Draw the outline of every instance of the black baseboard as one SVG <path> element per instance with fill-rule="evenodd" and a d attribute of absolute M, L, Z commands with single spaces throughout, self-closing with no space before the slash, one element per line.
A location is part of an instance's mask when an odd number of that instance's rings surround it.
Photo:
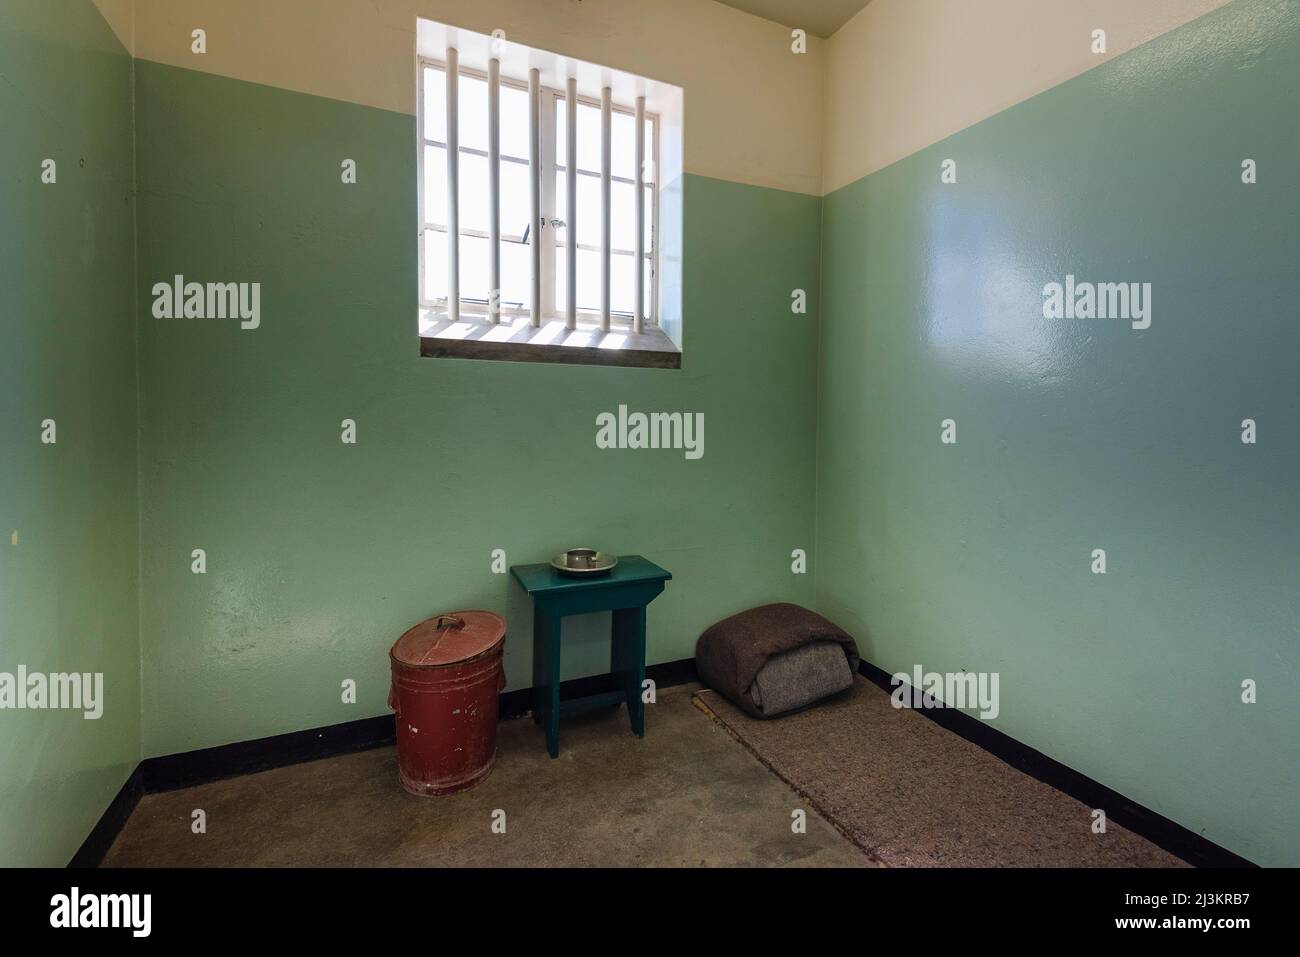
<path fill-rule="evenodd" d="M 1076 799 L 1090 807 L 1103 809 L 1108 820 L 1128 829 L 1196 867 L 1223 868 L 1257 867 L 1253 863 L 1067 766 L 999 731 L 965 711 L 944 707 L 923 707 L 915 710 L 930 720 L 997 757 L 1014 768 Z M 864 660 L 858 669 L 862 675 L 887 692 L 894 690 L 890 674 Z"/>
<path fill-rule="evenodd" d="M 100 863 L 143 794 L 165 792 L 280 767 L 391 745 L 395 740 L 395 722 L 392 713 L 328 726 L 203 749 L 146 759 L 140 763 L 70 863 L 69 867 L 95 867 Z M 660 689 L 697 680 L 694 658 L 646 666 L 646 674 Z M 597 694 L 613 687 L 610 675 L 571 679 L 561 683 L 561 700 Z M 525 688 L 500 694 L 499 713 L 501 720 L 525 716 L 531 710 L 532 688 Z"/>
<path fill-rule="evenodd" d="M 156 793 L 180 789 L 227 778 L 388 745 L 395 741 L 395 723 L 392 713 L 333 725 L 192 751 L 145 759 L 140 765 L 145 793 Z"/>
<path fill-rule="evenodd" d="M 68 868 L 93 868 L 99 865 L 145 792 L 141 767 L 137 765 L 85 840 L 69 862 Z"/>

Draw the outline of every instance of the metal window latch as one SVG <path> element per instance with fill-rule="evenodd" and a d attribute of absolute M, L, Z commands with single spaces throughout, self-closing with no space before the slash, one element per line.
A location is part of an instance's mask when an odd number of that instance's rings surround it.
<path fill-rule="evenodd" d="M 564 221 L 556 218 L 550 220 L 551 227 L 556 228 L 562 228 L 566 225 Z"/>

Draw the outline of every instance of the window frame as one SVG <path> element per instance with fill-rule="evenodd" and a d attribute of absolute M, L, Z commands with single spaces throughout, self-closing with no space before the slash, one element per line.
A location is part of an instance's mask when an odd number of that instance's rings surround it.
<path fill-rule="evenodd" d="M 556 309 L 558 229 L 550 224 L 560 217 L 556 209 L 556 177 L 566 171 L 557 161 L 557 110 L 566 102 L 566 91 L 540 84 L 540 211 L 542 222 L 530 231 L 530 239 L 544 234 L 541 246 L 541 299 L 540 318 L 543 323 L 564 318 Z M 448 232 L 447 224 L 428 223 L 425 218 L 425 153 L 428 146 L 447 148 L 447 144 L 425 136 L 425 69 L 447 72 L 446 62 L 423 56 L 417 57 L 417 181 L 418 308 L 447 314 L 447 298 L 426 299 L 426 232 Z M 645 213 L 650 230 L 648 307 L 643 326 L 659 328 L 659 215 L 661 130 L 659 114 L 645 110 L 644 117 L 650 123 L 652 142 L 646 145 L 646 159 L 650 161 L 654 180 L 643 178 L 643 186 L 650 188 L 650 207 Z M 461 293 L 461 319 L 486 321 L 488 301 L 467 297 Z M 529 306 L 500 303 L 501 320 L 530 317 Z M 610 309 L 611 328 L 627 331 L 632 327 L 634 314 Z M 576 309 L 580 323 L 600 323 L 600 309 Z M 528 93 L 529 83 L 501 74 L 500 85 Z M 459 65 L 457 75 L 488 82 L 488 73 Z M 576 98 L 578 104 L 601 109 L 601 100 L 579 94 Z M 486 232 L 460 226 L 460 236 L 488 239 Z M 611 112 L 632 116 L 635 122 L 635 108 L 611 103 Z M 460 153 L 487 157 L 487 151 L 460 146 Z M 635 185 L 635 180 L 611 175 L 611 182 Z M 600 252 L 600 247 L 577 243 L 577 250 Z M 611 255 L 635 255 L 635 251 L 611 248 Z M 508 237 L 502 232 L 500 242 L 521 242 L 523 237 Z M 501 153 L 502 162 L 520 162 L 520 158 Z M 594 175 L 578 167 L 577 176 Z"/>

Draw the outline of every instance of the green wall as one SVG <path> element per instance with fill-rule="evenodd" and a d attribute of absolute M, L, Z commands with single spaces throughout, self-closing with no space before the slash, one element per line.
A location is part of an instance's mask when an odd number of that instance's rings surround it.
<path fill-rule="evenodd" d="M 999 729 L 1260 864 L 1300 864 L 1300 826 L 1293 801 L 1300 774 L 1296 585 L 1300 577 L 1297 327 L 1300 124 L 1300 4 L 1239 1 L 827 196 L 823 213 L 823 319 L 819 361 L 817 604 L 857 636 L 868 659 L 889 671 L 992 671 L 1001 673 Z M 1042 318 L 1042 286 L 1071 272 L 1080 279 L 1152 282 L 1152 328 L 1135 332 L 1128 323 Z M 1258 185 L 1240 183 L 1241 160 L 1258 161 Z M 1258 445 L 1240 442 L 1242 419 L 1258 420 Z M 1107 549 L 1108 574 L 1090 573 L 1093 548 Z M 940 421 L 957 421 L 957 445 L 940 444 Z M 958 184 L 940 184 L 940 163 L 957 160 Z M 1244 678 L 1258 681 L 1258 704 L 1240 702 Z"/>
<path fill-rule="evenodd" d="M 0 709 L 0 865 L 61 865 L 68 861 L 139 760 L 139 694 L 136 407 L 132 173 L 131 60 L 89 0 L 6 0 L 0 15 L 0 395 L 0 672 L 103 672 L 103 717 L 87 721 L 79 711 Z M 41 183 L 41 163 L 46 157 L 56 160 L 56 183 Z M 41 444 L 43 419 L 55 419 L 57 443 Z"/>
<path fill-rule="evenodd" d="M 505 664 L 512 689 L 531 684 L 531 611 L 514 580 L 491 572 L 491 550 L 504 549 L 510 563 L 536 562 L 576 543 L 651 557 L 677 576 L 649 611 L 649 659 L 661 661 L 690 657 L 698 634 L 714 620 L 764 600 L 812 601 L 811 576 L 791 574 L 791 549 L 808 546 L 813 532 L 815 316 L 790 315 L 790 289 L 818 285 L 819 198 L 686 176 L 683 293 L 684 368 L 674 371 L 420 358 L 416 326 L 416 203 L 414 118 L 139 60 L 137 67 L 140 247 L 144 751 L 152 756 L 384 713 L 388 688 L 387 650 L 404 629 L 437 611 L 481 607 L 502 610 L 509 622 Z M 262 327 L 245 331 L 232 322 L 152 319 L 146 309 L 152 285 L 179 273 L 196 280 L 262 282 Z M 596 415 L 619 406 L 705 413 L 705 455 L 696 462 L 673 450 L 600 450 L 595 446 Z M 573 623 L 564 661 L 568 677 L 608 670 L 608 615 Z M 341 444 L 340 421 L 357 420 L 358 444 Z M 357 160 L 358 184 L 340 183 L 342 159 Z M 358 704 L 341 703 L 341 681 L 358 681 Z M 194 548 L 207 550 L 207 575 L 190 572 Z"/>

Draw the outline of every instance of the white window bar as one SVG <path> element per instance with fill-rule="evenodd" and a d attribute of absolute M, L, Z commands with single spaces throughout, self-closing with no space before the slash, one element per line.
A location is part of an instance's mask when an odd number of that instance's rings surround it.
<path fill-rule="evenodd" d="M 447 149 L 448 277 L 448 320 L 458 323 L 460 315 L 459 252 L 459 146 L 458 123 L 458 49 L 449 47 L 447 51 L 446 78 L 447 108 Z"/>
<path fill-rule="evenodd" d="M 500 250 L 500 60 L 492 57 L 489 61 L 488 96 L 488 167 L 490 203 L 489 220 L 489 280 L 488 319 L 491 324 L 500 324 L 501 277 L 500 272 L 501 255 Z"/>
<path fill-rule="evenodd" d="M 560 153 L 565 147 L 557 142 L 556 112 L 561 93 L 543 86 L 540 91 L 539 121 L 541 145 L 541 214 L 543 222 L 539 225 L 538 240 L 541 247 L 541 284 L 542 296 L 540 313 L 543 320 L 557 318 L 556 308 L 558 279 L 556 266 L 558 229 L 561 224 L 560 216 L 565 212 L 557 208 L 557 181 L 556 172 L 560 166 Z"/>
<path fill-rule="evenodd" d="M 602 332 L 608 332 L 610 327 L 611 275 L 611 123 L 612 89 L 604 86 L 601 96 L 601 199 L 602 205 L 601 242 L 601 301 L 600 323 Z"/>
<path fill-rule="evenodd" d="M 566 110 L 566 137 L 567 141 L 566 162 L 567 201 L 566 220 L 567 249 L 566 268 L 567 278 L 566 327 L 569 331 L 576 329 L 577 311 L 577 267 L 577 82 L 575 77 L 569 77 L 567 81 Z"/>
<path fill-rule="evenodd" d="M 417 301 L 422 309 L 428 296 L 426 250 L 428 224 L 426 220 L 426 209 L 425 200 L 426 180 L 425 157 L 427 150 L 427 135 L 425 129 L 425 94 L 428 71 L 427 66 L 421 62 L 418 75 L 416 122 L 417 126 L 417 189 L 418 229 L 417 233 L 418 279 Z"/>
<path fill-rule="evenodd" d="M 644 137 L 645 119 L 645 96 L 638 96 L 636 100 L 634 145 L 635 177 L 635 302 L 633 314 L 633 332 L 640 336 L 643 332 L 645 261 L 644 239 L 645 231 L 644 185 L 645 147 Z"/>
<path fill-rule="evenodd" d="M 532 294 L 530 314 L 531 327 L 539 328 L 541 324 L 542 233 L 543 223 L 541 209 L 541 175 L 540 73 L 538 68 L 531 68 L 529 75 L 530 161 L 531 226 L 528 234 L 531 243 L 532 283 Z"/>

